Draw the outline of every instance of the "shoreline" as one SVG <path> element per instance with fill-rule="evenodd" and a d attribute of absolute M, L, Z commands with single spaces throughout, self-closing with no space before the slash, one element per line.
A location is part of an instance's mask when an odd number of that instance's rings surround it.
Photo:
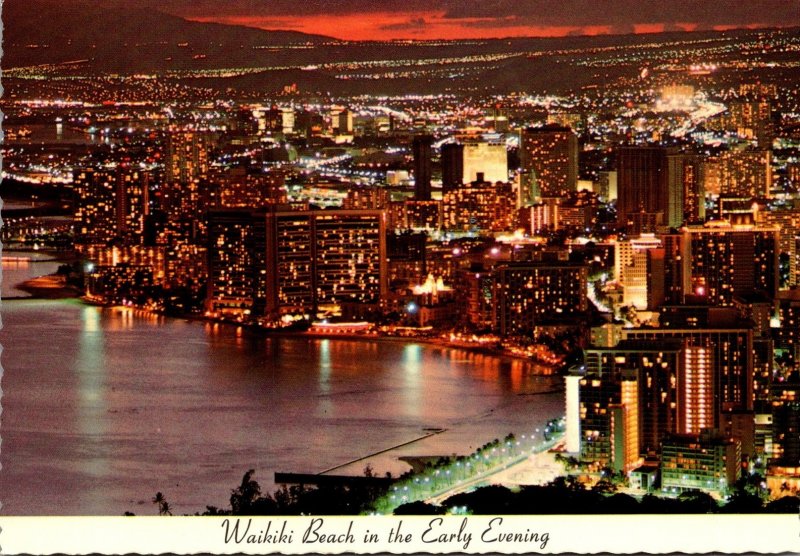
<path fill-rule="evenodd" d="M 14 286 L 18 289 L 29 293 L 31 295 L 6 297 L 1 299 L 8 301 L 67 299 L 76 299 L 85 304 L 105 308 L 115 307 L 144 312 L 163 317 L 246 328 L 257 334 L 266 336 L 325 339 L 339 339 L 363 341 L 383 341 L 403 343 L 417 343 L 449 349 L 460 349 L 465 351 L 526 362 L 549 370 L 549 374 L 556 374 L 561 365 L 539 361 L 528 356 L 507 350 L 478 345 L 466 345 L 462 343 L 452 342 L 440 337 L 434 338 L 353 333 L 342 333 L 299 331 L 265 328 L 255 324 L 234 322 L 222 319 L 217 320 L 203 315 L 193 314 L 170 315 L 163 312 L 134 306 L 129 307 L 86 296 L 84 292 L 73 286 L 65 284 L 61 276 L 54 273 L 27 280 Z M 66 263 L 75 260 L 74 256 L 64 258 L 63 253 L 53 250 L 41 250 L 36 252 L 50 255 L 48 262 L 58 261 Z M 25 252 L 33 252 L 29 249 L 12 249 L 3 250 Z"/>
<path fill-rule="evenodd" d="M 67 299 L 79 297 L 81 292 L 75 287 L 66 283 L 66 277 L 60 276 L 56 274 L 51 274 L 29 279 L 14 286 L 17 289 L 29 293 L 29 296 L 17 296 L 9 298 L 4 298 L 4 300 Z"/>
<path fill-rule="evenodd" d="M 550 370 L 553 376 L 557 373 L 560 366 L 541 362 L 526 356 L 514 353 L 507 350 L 475 345 L 466 345 L 439 338 L 423 338 L 377 335 L 295 332 L 280 332 L 271 334 L 298 337 L 326 339 L 339 339 L 373 341 L 384 341 L 400 343 L 418 343 L 447 349 L 468 351 L 468 352 L 502 358 L 506 358 L 521 361 Z"/>
<path fill-rule="evenodd" d="M 477 345 L 468 345 L 439 338 L 352 333 L 324 333 L 304 331 L 293 331 L 264 328 L 252 324 L 238 323 L 222 320 L 216 320 L 202 315 L 171 315 L 138 307 L 128 307 L 86 297 L 73 286 L 61 284 L 60 276 L 48 275 L 25 281 L 16 288 L 29 292 L 31 296 L 16 296 L 2 299 L 9 301 L 40 300 L 77 299 L 82 303 L 107 309 L 121 309 L 141 312 L 166 318 L 244 328 L 255 334 L 265 337 L 279 337 L 301 339 L 324 339 L 372 342 L 387 342 L 407 344 L 419 344 L 453 350 L 462 350 L 467 352 L 524 362 L 543 370 L 541 376 L 549 376 L 558 374 L 561 365 L 542 362 L 524 355 L 515 353 L 509 350 Z"/>
<path fill-rule="evenodd" d="M 373 341 L 403 343 L 415 343 L 447 349 L 456 350 L 525 362 L 540 369 L 543 376 L 558 374 L 563 364 L 544 362 L 526 355 L 514 352 L 508 349 L 479 345 L 472 345 L 439 337 L 396 336 L 371 333 L 361 333 L 347 332 L 341 333 L 274 329 L 261 327 L 255 324 L 241 323 L 215 319 L 202 315 L 189 314 L 183 315 L 169 315 L 162 312 L 144 308 L 119 305 L 88 297 L 76 287 L 66 283 L 66 278 L 57 274 L 49 274 L 29 279 L 14 286 L 19 290 L 29 293 L 29 296 L 15 296 L 2 298 L 7 301 L 77 299 L 82 303 L 109 309 L 117 307 L 169 318 L 246 328 L 255 334 L 267 336 L 314 339 L 339 339 L 353 341 Z M 67 258 L 54 256 L 52 260 L 58 260 L 66 262 Z"/>

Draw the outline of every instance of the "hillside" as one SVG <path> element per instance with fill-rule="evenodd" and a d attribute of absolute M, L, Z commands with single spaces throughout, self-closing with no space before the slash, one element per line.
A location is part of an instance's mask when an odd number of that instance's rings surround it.
<path fill-rule="evenodd" d="M 2 6 L 3 32 L 3 68 L 55 63 L 89 59 L 91 68 L 97 72 L 190 69 L 195 67 L 251 65 L 264 57 L 265 47 L 329 42 L 334 39 L 291 31 L 267 31 L 238 26 L 194 22 L 147 7 L 123 8 L 109 2 L 98 3 L 85 0 L 5 0 Z"/>

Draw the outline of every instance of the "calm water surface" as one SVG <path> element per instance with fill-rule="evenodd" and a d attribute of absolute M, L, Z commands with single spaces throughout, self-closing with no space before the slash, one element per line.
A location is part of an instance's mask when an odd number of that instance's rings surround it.
<path fill-rule="evenodd" d="M 2 430 L 0 497 L 6 515 L 39 514 L 121 515 L 125 510 L 149 516 L 157 512 L 150 500 L 158 490 L 164 493 L 177 514 L 201 511 L 207 503 L 227 507 L 228 497 L 247 469 L 253 468 L 264 490 L 271 491 L 274 471 L 317 472 L 423 436 L 426 428 L 446 428 L 446 432 L 348 467 L 360 469 L 369 462 L 379 471 L 403 472 L 407 468 L 396 456 L 466 453 L 487 441 L 511 432 L 523 433 L 563 412 L 563 395 L 552 392 L 559 380 L 537 375 L 528 363 L 412 343 L 265 337 L 232 327 L 150 316 L 123 309 L 102 309 L 71 300 L 21 300 L 2 303 Z"/>
<path fill-rule="evenodd" d="M 1 298 L 16 297 L 30 297 L 29 293 L 15 287 L 29 279 L 49 274 L 54 274 L 62 263 L 53 259 L 52 255 L 43 252 L 27 251 L 16 251 L 2 250 L 2 269 L 0 275 L 2 279 L 0 286 L 0 294 Z"/>

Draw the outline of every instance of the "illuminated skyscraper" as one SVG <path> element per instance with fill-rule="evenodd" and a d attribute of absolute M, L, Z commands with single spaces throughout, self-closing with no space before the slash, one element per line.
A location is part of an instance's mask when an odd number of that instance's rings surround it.
<path fill-rule="evenodd" d="M 625 370 L 601 375 L 589 373 L 579 380 L 579 395 L 581 460 L 591 462 L 610 467 L 616 471 L 628 472 L 641 463 L 639 440 L 639 382 L 636 370 Z"/>
<path fill-rule="evenodd" d="M 661 452 L 661 482 L 663 491 L 677 493 L 689 490 L 697 490 L 726 494 L 741 476 L 742 450 L 739 440 L 707 432 L 702 434 L 671 435 L 665 439 Z"/>
<path fill-rule="evenodd" d="M 685 350 L 685 360 L 678 390 L 678 430 L 683 433 L 697 434 L 706 429 L 711 429 L 715 427 L 715 409 L 713 401 L 715 394 L 715 381 L 712 349 L 710 347 L 691 345 Z"/>
<path fill-rule="evenodd" d="M 683 257 L 690 261 L 690 290 L 684 293 L 705 296 L 711 303 L 725 306 L 732 305 L 734 296 L 760 292 L 773 299 L 777 295 L 779 275 L 778 252 L 779 233 L 777 227 L 761 226 L 732 226 L 726 222 L 710 222 L 703 226 L 688 226 L 681 229 Z"/>
<path fill-rule="evenodd" d="M 790 361 L 800 362 L 800 290 L 795 289 L 782 291 L 778 294 L 779 323 L 780 327 L 772 331 L 775 341 L 775 347 L 788 352 Z"/>
<path fill-rule="evenodd" d="M 772 123 L 772 106 L 770 101 L 765 98 L 759 99 L 749 99 L 730 102 L 728 106 L 729 112 L 726 119 L 727 127 L 741 138 L 755 140 L 761 149 L 771 149 L 774 132 L 774 127 Z"/>
<path fill-rule="evenodd" d="M 137 168 L 120 167 L 98 169 L 88 168 L 77 170 L 74 176 L 74 187 L 76 194 L 76 205 L 74 218 L 76 241 L 78 245 L 99 244 L 107 244 L 116 240 L 131 244 L 142 243 L 146 218 L 149 213 L 150 174 Z"/>
<path fill-rule="evenodd" d="M 662 248 L 652 248 L 647 250 L 647 284 L 648 308 L 654 310 L 665 304 L 671 305 L 683 303 L 685 294 L 691 291 L 690 270 L 690 260 L 683 248 L 684 243 L 682 234 L 677 233 L 657 235 L 662 244 Z"/>
<path fill-rule="evenodd" d="M 566 260 L 543 260 L 527 262 L 518 262 L 500 265 L 495 268 L 495 326 L 503 336 L 522 335 L 527 336 L 532 335 L 536 326 L 584 318 L 588 307 L 588 302 L 586 294 L 588 268 L 584 265 Z"/>
<path fill-rule="evenodd" d="M 167 137 L 167 154 L 165 162 L 167 180 L 162 189 L 161 208 L 168 214 L 168 228 L 182 238 L 198 245 L 205 244 L 205 219 L 199 217 L 207 211 L 206 198 L 201 188 L 201 181 L 208 177 L 209 167 L 209 157 L 213 141 L 211 133 L 204 131 L 171 131 Z"/>
<path fill-rule="evenodd" d="M 433 141 L 432 137 L 428 135 L 414 136 L 412 144 L 413 160 L 414 165 L 415 197 L 416 200 L 430 200 L 431 196 L 432 156 L 431 149 Z"/>
<path fill-rule="evenodd" d="M 507 151 L 505 145 L 501 143 L 473 142 L 463 144 L 463 178 L 465 182 L 471 182 L 478 179 L 478 175 L 482 174 L 484 180 L 491 183 L 508 181 L 508 170 Z"/>
<path fill-rule="evenodd" d="M 289 315 L 314 315 L 319 311 L 340 312 L 344 304 L 352 303 L 364 306 L 377 306 L 386 293 L 387 286 L 385 216 L 382 211 L 362 210 L 326 210 L 322 211 L 268 211 L 266 215 L 266 255 L 264 273 L 266 277 L 266 313 L 273 318 Z"/>
<path fill-rule="evenodd" d="M 798 208 L 778 209 L 766 211 L 759 211 L 757 214 L 760 220 L 767 224 L 776 226 L 780 232 L 780 236 L 779 251 L 781 255 L 785 255 L 789 257 L 789 268 L 787 286 L 793 286 L 799 284 L 800 265 L 798 265 L 798 260 L 800 253 L 797 248 L 797 239 L 800 234 L 800 207 Z"/>
<path fill-rule="evenodd" d="M 767 150 L 728 150 L 720 156 L 720 195 L 724 197 L 745 199 L 762 198 L 769 198 L 772 184 L 771 151 Z"/>
<path fill-rule="evenodd" d="M 443 202 L 443 226 L 445 230 L 462 231 L 508 231 L 513 229 L 515 224 L 515 194 L 510 183 L 497 184 L 485 181 L 479 173 L 478 181 L 474 181 L 444 195 Z"/>
<path fill-rule="evenodd" d="M 235 167 L 222 172 L 212 172 L 207 182 L 202 184 L 203 195 L 207 197 L 207 207 L 212 208 L 247 208 L 254 209 L 273 204 L 286 203 L 285 177 L 279 172 L 255 172 L 249 171 L 243 167 Z"/>
<path fill-rule="evenodd" d="M 630 240 L 618 241 L 615 246 L 615 279 L 623 286 L 623 304 L 627 306 L 633 306 L 639 309 L 646 309 L 648 305 L 648 270 L 649 250 L 661 248 L 661 241 L 652 234 L 644 234 L 641 236 Z"/>
<path fill-rule="evenodd" d="M 391 198 L 389 190 L 380 187 L 358 186 L 348 188 L 347 196 L 343 200 L 342 208 L 350 210 L 367 209 L 378 210 L 387 208 L 390 202 Z"/>
<path fill-rule="evenodd" d="M 405 228 L 418 230 L 423 229 L 430 231 L 439 231 L 442 227 L 442 201 L 434 200 L 425 201 L 413 200 L 408 200 L 404 202 L 405 206 Z"/>
<path fill-rule="evenodd" d="M 794 372 L 787 381 L 773 383 L 771 390 L 773 435 L 772 433 L 773 458 L 781 465 L 788 467 L 800 467 L 800 378 Z"/>
<path fill-rule="evenodd" d="M 682 376 L 678 377 L 678 413 L 679 432 L 698 432 L 703 428 L 725 429 L 729 414 L 736 412 L 752 412 L 754 405 L 753 383 L 754 369 L 753 331 L 751 323 L 741 320 L 736 309 L 702 306 L 673 306 L 662 309 L 659 327 L 649 327 L 622 329 L 622 339 L 652 339 L 674 338 L 685 339 L 686 345 Z"/>
<path fill-rule="evenodd" d="M 338 121 L 337 129 L 339 134 L 351 134 L 353 131 L 353 113 L 346 108 L 340 112 L 337 117 Z"/>
<path fill-rule="evenodd" d="M 679 401 L 680 379 L 685 377 L 684 369 L 686 349 L 683 340 L 675 338 L 662 338 L 657 340 L 628 340 L 620 342 L 614 347 L 592 347 L 584 350 L 584 362 L 587 376 L 612 377 L 624 371 L 637 378 L 639 399 L 638 404 L 640 431 L 639 443 L 642 455 L 656 454 L 662 439 L 666 434 L 679 432 Z"/>
<path fill-rule="evenodd" d="M 704 165 L 702 157 L 698 155 L 686 154 L 668 154 L 668 178 L 670 182 L 668 186 L 669 196 L 669 215 L 676 215 L 672 222 L 677 222 L 680 214 L 680 223 L 699 223 L 705 220 L 705 192 L 704 187 L 705 179 L 703 171 Z M 678 189 L 682 190 L 681 195 L 677 194 Z"/>
<path fill-rule="evenodd" d="M 539 128 L 529 128 L 522 131 L 520 138 L 520 158 L 522 172 L 534 175 L 541 197 L 557 197 L 576 190 L 578 171 L 578 144 L 577 137 L 570 128 L 553 125 L 549 125 Z"/>
<path fill-rule="evenodd" d="M 376 307 L 386 293 L 386 256 L 384 215 L 379 211 L 354 210 L 306 211 L 280 211 L 273 208 L 264 211 L 240 210 L 219 210 L 209 212 L 208 246 L 209 274 L 206 309 L 217 315 L 243 320 L 266 316 L 273 320 L 286 315 L 314 317 L 318 311 L 340 313 L 345 303 Z"/>
<path fill-rule="evenodd" d="M 166 178 L 168 182 L 188 183 L 200 179 L 207 174 L 209 167 L 209 154 L 212 144 L 212 139 L 209 132 L 201 131 L 171 131 L 167 136 Z"/>
<path fill-rule="evenodd" d="M 263 229 L 263 220 L 255 217 L 251 210 L 220 210 L 208 212 L 208 268 L 209 276 L 206 309 L 215 316 L 230 318 L 241 321 L 249 319 L 256 304 L 256 281 L 259 270 L 255 262 L 255 250 L 256 240 L 255 227 L 260 225 Z"/>

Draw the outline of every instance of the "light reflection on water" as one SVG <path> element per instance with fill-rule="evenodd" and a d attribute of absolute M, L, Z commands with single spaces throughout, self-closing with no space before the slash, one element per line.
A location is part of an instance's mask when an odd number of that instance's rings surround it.
<path fill-rule="evenodd" d="M 208 504 L 226 507 L 229 494 L 247 469 L 254 468 L 264 491 L 271 491 L 274 471 L 316 472 L 424 436 L 426 428 L 444 428 L 448 431 L 371 461 L 377 472 L 402 473 L 407 467 L 396 456 L 465 453 L 507 432 L 522 432 L 562 412 L 562 394 L 528 395 L 553 390 L 557 378 L 536 376 L 529 364 L 461 350 L 406 343 L 259 336 L 241 328 L 159 317 L 128 309 L 101 309 L 70 301 L 14 301 L 3 303 L 4 330 L 0 331 L 3 353 L 3 444 L 1 453 L 0 496 L 6 514 L 122 514 L 125 510 L 146 515 L 156 513 L 150 500 L 157 491 L 163 492 L 177 513 L 194 513 Z"/>
<path fill-rule="evenodd" d="M 16 286 L 30 279 L 56 272 L 61 263 L 52 260 L 50 255 L 39 252 L 19 252 L 3 250 L 2 257 L 2 281 L 0 292 L 1 298 L 18 297 L 29 297 L 29 293 L 16 288 Z"/>

